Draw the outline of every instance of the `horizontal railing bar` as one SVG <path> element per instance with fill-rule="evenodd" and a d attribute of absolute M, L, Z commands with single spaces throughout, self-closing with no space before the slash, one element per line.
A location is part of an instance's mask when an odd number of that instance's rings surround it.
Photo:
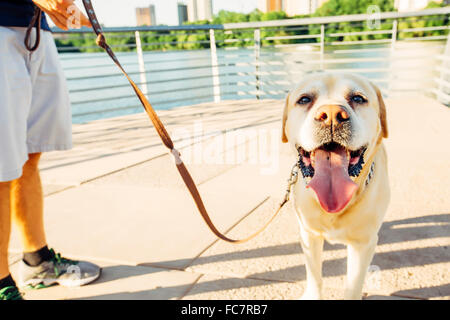
<path fill-rule="evenodd" d="M 210 41 L 208 40 L 198 40 L 196 41 L 168 41 L 148 42 L 144 42 L 143 41 L 142 46 L 149 46 L 156 45 L 171 44 L 175 45 L 178 44 L 197 44 L 195 43 L 203 44 L 210 43 Z M 93 48 L 101 49 L 97 46 L 68 46 L 66 47 L 58 47 L 58 50 L 63 51 L 86 49 L 95 49 Z M 136 47 L 136 46 L 137 45 L 134 43 L 130 44 L 110 45 L 111 48 L 132 48 Z M 221 41 L 217 41 L 215 42 L 219 42 Z"/>
<path fill-rule="evenodd" d="M 218 42 L 230 43 L 233 43 L 243 41 L 247 42 L 254 41 L 254 38 L 246 38 L 240 39 L 240 38 L 238 39 L 225 39 L 221 41 L 220 40 L 216 40 L 216 44 Z"/>
<path fill-rule="evenodd" d="M 445 44 L 437 45 L 428 45 L 428 43 L 425 49 L 424 47 L 424 50 L 433 49 L 444 48 L 445 46 Z M 411 48 L 409 47 L 400 47 L 396 46 L 395 48 L 395 52 L 407 51 L 410 52 L 411 50 Z M 420 51 L 421 51 L 422 48 L 418 47 L 416 47 L 414 48 L 415 52 Z M 401 42 L 400 40 L 399 42 Z M 397 43 L 398 45 L 398 42 Z"/>
<path fill-rule="evenodd" d="M 185 33 L 153 33 L 155 32 L 149 33 L 141 32 L 141 36 L 159 37 L 160 36 L 178 36 L 189 35 L 187 36 L 196 35 L 204 35 L 209 37 L 209 29 L 208 32 L 199 32 L 191 33 L 193 32 Z M 104 32 L 106 39 L 113 38 L 135 38 L 134 32 L 139 30 L 133 30 L 131 31 L 122 32 L 125 34 L 116 34 L 108 32 L 109 31 Z M 75 39 L 96 39 L 97 37 L 94 33 L 90 34 L 82 33 L 77 37 L 72 36 L 78 33 L 72 33 L 70 38 L 70 40 Z M 57 39 L 65 40 L 64 34 L 55 33 L 54 36 Z"/>
<path fill-rule="evenodd" d="M 169 45 L 190 44 L 209 44 L 210 40 L 184 41 L 178 41 L 169 41 L 147 42 L 142 43 L 143 46 L 151 46 L 169 44 Z M 384 43 L 392 41 L 388 39 L 375 39 L 373 40 L 341 41 L 334 41 L 330 43 L 326 45 L 346 45 L 361 44 Z M 261 40 L 284 40 L 307 39 L 313 39 L 321 37 L 317 34 L 312 35 L 281 36 L 266 37 Z M 336 37 L 350 35 L 377 34 L 381 33 L 384 34 L 393 32 L 389 31 L 376 31 L 358 32 L 342 33 L 328 34 L 325 36 Z M 61 46 L 57 48 L 59 52 L 64 52 L 76 50 L 91 49 L 99 49 L 98 46 Z M 431 40 L 445 40 L 447 37 L 443 35 L 441 36 L 428 36 L 420 37 L 402 38 L 398 41 Z M 216 40 L 216 43 L 234 43 L 243 41 L 246 42 L 253 42 L 254 38 L 244 38 L 242 39 L 230 39 Z M 112 48 L 135 48 L 136 44 L 134 43 L 129 44 L 111 45 Z M 315 42 L 310 44 L 316 44 Z M 285 45 L 291 45 L 290 43 Z"/>
<path fill-rule="evenodd" d="M 207 85 L 199 86 L 184 88 L 180 88 L 168 90 L 160 91 L 150 92 L 146 95 L 150 96 L 159 95 L 169 93 L 176 91 L 176 92 L 202 89 L 211 88 L 223 86 L 228 86 L 235 85 L 238 83 L 236 82 L 228 82 L 226 83 L 222 83 L 219 85 Z M 119 99 L 129 98 L 136 97 L 136 94 L 131 94 L 133 95 L 113 96 L 114 97 L 100 98 L 87 100 L 75 101 L 71 103 L 73 105 L 90 103 L 103 101 L 107 101 Z"/>
<path fill-rule="evenodd" d="M 187 41 L 179 41 L 176 40 L 172 41 L 166 41 L 148 42 L 142 42 L 142 46 L 163 45 L 161 44 L 197 44 L 195 43 L 203 44 L 210 43 L 210 41 L 209 40 L 205 40 Z"/>
<path fill-rule="evenodd" d="M 202 79 L 211 78 L 211 75 L 206 75 L 202 76 L 196 76 L 180 78 L 167 79 L 163 80 L 147 81 L 145 84 L 157 84 L 172 82 L 190 80 L 197 80 Z M 111 88 L 129 87 L 129 83 L 123 83 L 125 84 L 109 86 L 92 87 L 88 88 L 74 89 L 70 90 L 71 93 L 82 92 L 84 92 L 96 90 L 101 90 Z M 221 73 L 220 76 L 222 77 L 235 76 L 239 76 L 239 72 L 233 72 L 231 73 Z M 140 85 L 144 84 L 144 83 L 138 83 L 136 84 Z"/>
<path fill-rule="evenodd" d="M 304 51 L 286 52 L 270 52 L 261 51 L 260 56 L 265 56 L 269 57 L 274 56 L 281 56 L 290 55 L 288 56 L 311 54 L 320 54 L 320 51 L 310 51 L 306 52 Z"/>
<path fill-rule="evenodd" d="M 62 60 L 68 60 L 95 59 L 102 59 L 109 56 L 105 53 L 107 52 L 97 52 L 83 53 L 83 55 L 82 56 L 79 52 L 71 53 L 60 53 L 59 55 L 59 59 Z M 129 52 L 122 52 L 115 54 L 120 58 L 121 58 L 129 56 L 136 56 L 136 52 L 135 51 L 131 51 Z M 57 49 L 59 48 L 61 47 L 57 47 Z"/>
<path fill-rule="evenodd" d="M 79 117 L 94 114 L 112 112 L 125 110 L 130 109 L 138 108 L 142 108 L 141 104 L 137 105 L 129 106 L 114 108 L 112 108 L 104 110 L 98 110 L 90 112 L 76 113 L 71 116 L 73 117 Z M 153 101 L 152 104 L 155 105 L 163 105 L 175 102 L 183 101 L 187 99 L 185 98 L 179 98 L 181 99 L 167 100 Z M 212 100 L 214 96 L 215 95 L 211 94 L 210 95 L 198 96 L 189 97 L 190 100 L 197 100 L 207 98 L 211 98 Z M 231 92 L 224 92 L 221 94 L 231 94 L 236 93 L 233 91 L 229 91 Z"/>
<path fill-rule="evenodd" d="M 242 47 L 238 46 L 232 46 L 221 48 L 223 50 L 227 51 L 240 50 L 245 49 L 250 50 L 254 50 L 255 48 L 254 44 L 253 46 L 246 46 Z"/>
<path fill-rule="evenodd" d="M 369 52 L 389 51 L 392 50 L 389 48 L 370 48 L 366 49 L 343 49 L 331 50 L 332 53 L 343 54 L 350 53 Z"/>
<path fill-rule="evenodd" d="M 274 31 L 283 31 L 287 32 L 296 31 L 302 30 L 303 31 L 309 30 L 309 26 L 290 26 L 288 27 L 278 27 L 268 28 L 264 28 L 263 31 L 267 31 L 271 32 Z M 236 29 L 238 30 L 233 30 L 233 32 L 235 32 L 240 29 Z M 245 31 L 248 32 L 250 31 Z"/>
<path fill-rule="evenodd" d="M 254 53 L 250 53 L 248 54 L 234 54 L 218 55 L 218 59 L 223 59 L 238 58 L 243 57 L 254 58 L 255 56 L 255 54 Z"/>
<path fill-rule="evenodd" d="M 450 88 L 450 81 L 447 81 L 443 79 L 437 78 L 432 79 L 438 84 L 442 85 L 444 87 Z"/>
<path fill-rule="evenodd" d="M 96 114 L 121 111 L 131 109 L 140 108 L 138 107 L 142 108 L 142 105 L 136 105 L 132 106 L 129 106 L 113 108 L 101 110 L 92 111 L 80 113 L 74 113 L 72 114 L 72 118 L 80 117 L 85 116 Z"/>
<path fill-rule="evenodd" d="M 407 32 L 422 31 L 426 31 L 441 30 L 445 30 L 450 29 L 450 26 L 431 26 L 433 27 L 428 27 L 412 28 L 398 29 L 398 32 Z"/>
<path fill-rule="evenodd" d="M 358 73 L 362 72 L 375 73 L 380 73 L 385 72 L 387 73 L 391 71 L 391 68 L 344 68 L 340 69 L 336 68 L 337 69 L 333 68 L 334 69 L 329 69 L 337 72 L 353 72 Z"/>
<path fill-rule="evenodd" d="M 416 37 L 406 38 L 402 38 L 398 41 L 420 41 L 439 40 L 443 40 L 447 39 L 447 36 L 427 36 L 423 37 Z"/>
<path fill-rule="evenodd" d="M 382 34 L 392 34 L 392 30 L 379 30 L 375 31 L 368 31 L 354 32 L 340 33 L 336 33 L 326 34 L 326 36 L 331 37 L 336 37 L 352 35 L 363 35 Z"/>
<path fill-rule="evenodd" d="M 305 18 L 297 19 L 274 20 L 253 22 L 237 23 L 230 23 L 219 25 L 190 25 L 168 26 L 151 26 L 104 28 L 103 31 L 110 33 L 143 31 L 173 31 L 180 30 L 184 31 L 195 30 L 226 30 L 249 29 L 259 28 L 280 27 L 326 24 L 353 21 L 351 22 L 366 21 L 372 18 L 372 14 L 355 14 L 349 15 Z M 450 12 L 450 7 L 425 9 L 420 11 L 406 12 L 381 12 L 378 16 L 379 20 L 406 18 L 413 17 L 423 17 L 437 15 L 448 15 Z M 53 33 L 63 34 L 68 33 L 89 33 L 93 30 L 85 27 L 75 30 L 62 30 L 55 27 L 51 29 Z"/>
<path fill-rule="evenodd" d="M 373 18 L 371 14 L 355 14 L 351 15 L 331 16 L 323 17 L 319 17 L 296 19 L 276 20 L 245 23 L 232 23 L 224 24 L 223 27 L 225 30 L 232 29 L 259 28 L 266 27 L 283 26 L 300 25 L 323 24 L 335 23 L 353 21 L 367 21 Z M 380 20 L 389 19 L 396 19 L 420 16 L 421 17 L 433 15 L 445 15 L 450 13 L 450 7 L 445 7 L 447 8 L 425 9 L 420 11 L 408 12 L 381 12 L 377 16 Z"/>
<path fill-rule="evenodd" d="M 450 94 L 445 93 L 441 91 L 436 88 L 432 89 L 430 91 L 436 94 L 438 97 L 442 97 L 446 99 L 447 103 L 449 103 L 450 101 Z"/>
<path fill-rule="evenodd" d="M 184 25 L 166 26 L 162 25 L 156 26 L 148 26 L 126 27 L 112 27 L 102 28 L 104 33 L 111 33 L 130 32 L 141 31 L 139 32 L 154 31 L 174 31 L 179 30 L 186 31 L 193 30 L 191 31 L 200 30 L 211 30 L 209 29 L 218 30 L 222 30 L 224 29 L 223 25 Z M 56 27 L 51 28 L 52 33 L 60 34 L 81 33 L 91 33 L 94 31 L 90 28 L 84 27 L 74 30 L 63 30 Z"/>
<path fill-rule="evenodd" d="M 255 66 L 277 66 L 289 64 L 290 65 L 313 64 L 318 64 L 322 63 L 331 64 L 341 64 L 357 62 L 379 62 L 377 61 L 389 62 L 389 57 L 387 61 L 386 57 L 377 57 L 373 58 L 349 58 L 333 59 L 311 60 L 290 60 L 278 61 L 274 60 L 266 62 L 264 61 L 257 61 L 242 63 L 236 63 L 236 66 L 250 65 Z"/>
<path fill-rule="evenodd" d="M 418 55 L 410 56 L 402 55 L 398 55 L 394 53 L 389 59 L 392 60 L 413 60 L 417 59 L 428 58 L 431 60 L 438 57 L 431 57 L 427 55 Z"/>
<path fill-rule="evenodd" d="M 336 64 L 343 63 L 362 62 L 369 62 L 386 61 L 386 57 L 377 57 L 375 58 L 341 58 L 333 59 L 313 60 L 307 60 L 303 62 L 306 63 L 322 63 L 320 62 L 327 63 L 331 63 Z M 300 61 L 298 62 L 302 62 L 304 61 Z"/>
<path fill-rule="evenodd" d="M 146 70 L 145 72 L 146 74 L 154 72 L 154 73 L 161 72 L 168 72 L 179 71 L 194 70 L 210 68 L 213 66 L 211 65 L 202 66 L 195 66 L 179 68 L 161 69 Z M 68 81 L 81 80 L 109 77 L 114 77 L 124 75 L 121 73 L 114 73 L 112 74 L 105 74 L 89 76 L 73 77 L 67 78 Z M 135 72 L 128 72 L 129 75 L 135 75 L 142 74 L 142 72 L 137 71 Z M 230 64 L 219 64 L 218 67 L 226 67 L 230 66 Z"/>
<path fill-rule="evenodd" d="M 70 51 L 73 50 L 92 49 L 97 49 L 102 50 L 101 48 L 96 45 L 94 46 L 71 46 L 57 47 L 58 52 Z M 123 44 L 119 45 L 110 45 L 111 48 L 121 48 L 125 47 L 130 48 L 136 47 L 136 44 Z"/>
<path fill-rule="evenodd" d="M 121 84 L 115 85 L 102 86 L 85 88 L 74 89 L 70 89 L 69 92 L 70 93 L 76 93 L 93 91 L 109 89 L 118 88 L 128 87 L 129 86 L 129 82 Z M 139 86 L 143 85 L 144 84 L 148 84 L 147 82 L 145 83 L 135 83 Z"/>
<path fill-rule="evenodd" d="M 444 61 L 450 61 L 450 55 L 439 55 L 435 57 L 436 59 Z"/>
<path fill-rule="evenodd" d="M 101 59 L 108 56 L 106 52 L 100 51 L 98 52 L 84 53 L 82 55 L 78 52 L 72 52 L 60 53 L 60 60 L 69 60 L 74 59 L 73 55 L 78 55 L 76 58 L 77 60 L 82 59 Z M 196 52 L 207 53 L 209 54 L 209 49 L 198 49 L 187 50 L 183 49 L 178 49 L 170 50 L 170 54 L 174 54 L 182 52 L 184 53 L 187 51 L 192 54 Z M 125 52 L 117 52 L 116 54 L 120 60 L 120 58 L 132 56 L 136 56 L 136 51 L 127 51 Z M 169 51 L 161 50 L 152 50 L 151 53 L 156 55 L 161 54 L 167 54 Z M 86 54 L 90 55 L 88 56 L 82 56 Z"/>
<path fill-rule="evenodd" d="M 304 43 L 286 44 L 282 44 L 266 45 L 263 47 L 267 48 L 271 47 L 273 48 L 290 47 L 310 46 L 320 46 L 320 43 L 316 43 L 313 42 L 309 43 Z"/>
<path fill-rule="evenodd" d="M 338 45 L 346 45 L 365 44 L 374 44 L 387 43 L 391 43 L 392 40 L 390 39 L 379 39 L 375 40 L 364 40 L 346 41 L 334 41 L 330 43 L 327 43 L 327 45 L 337 46 Z"/>
<path fill-rule="evenodd" d="M 304 35 L 286 36 L 276 36 L 261 38 L 261 40 L 281 40 L 300 39 L 305 39 L 320 38 L 321 35 L 319 34 L 314 34 L 310 35 Z"/>
<path fill-rule="evenodd" d="M 189 61 L 199 61 L 206 60 L 210 61 L 211 59 L 210 57 L 206 57 L 204 58 L 182 58 L 178 59 L 162 60 L 155 61 L 151 60 L 144 60 L 144 64 L 151 63 L 158 63 L 156 64 L 172 62 Z M 62 68 L 65 70 L 82 69 L 89 69 L 95 67 L 95 68 L 110 67 L 115 67 L 115 64 L 112 62 L 108 64 L 97 64 L 94 66 L 82 66 L 66 67 Z M 126 62 L 122 64 L 126 67 L 128 66 L 139 65 L 139 63 L 137 62 Z"/>
<path fill-rule="evenodd" d="M 392 80 L 399 81 L 397 80 L 412 82 L 428 82 L 433 81 L 434 77 L 435 76 L 431 75 L 427 77 L 425 77 L 421 75 L 420 78 L 414 77 L 415 78 L 409 77 L 408 78 L 402 77 L 392 77 Z"/>
<path fill-rule="evenodd" d="M 406 66 L 400 67 L 393 65 L 395 66 L 391 66 L 391 71 L 394 72 L 402 74 L 407 73 L 412 73 L 420 71 L 426 71 L 431 72 L 430 67 L 430 66 L 417 67 L 413 68 Z"/>

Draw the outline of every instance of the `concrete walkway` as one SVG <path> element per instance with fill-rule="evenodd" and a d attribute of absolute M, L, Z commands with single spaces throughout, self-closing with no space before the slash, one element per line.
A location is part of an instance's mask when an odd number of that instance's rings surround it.
<path fill-rule="evenodd" d="M 246 244 L 233 245 L 217 240 L 202 221 L 169 156 L 144 113 L 73 126 L 75 148 L 69 152 L 46 153 L 41 164 L 45 195 L 46 228 L 49 245 L 68 257 L 91 260 L 104 267 L 102 277 L 91 285 L 74 289 L 58 287 L 26 292 L 25 299 L 296 299 L 302 294 L 305 284 L 304 259 L 298 239 L 298 225 L 293 211 L 288 206 L 263 234 Z M 450 178 L 448 141 L 450 137 L 450 114 L 447 108 L 428 98 L 415 96 L 387 99 L 390 135 L 386 143 L 388 149 L 392 200 L 381 231 L 379 243 L 364 290 L 369 299 L 450 299 Z M 296 157 L 280 140 L 280 123 L 283 101 L 265 100 L 261 101 L 229 101 L 216 104 L 211 103 L 159 112 L 163 121 L 176 138 L 176 145 L 181 150 L 216 225 L 231 237 L 244 237 L 262 225 L 275 209 L 285 190 L 285 182 Z M 344 246 L 326 244 L 324 252 L 324 284 L 326 298 L 341 298 L 346 267 Z M 11 269 L 15 276 L 21 249 L 17 235 L 14 231 L 11 241 Z"/>

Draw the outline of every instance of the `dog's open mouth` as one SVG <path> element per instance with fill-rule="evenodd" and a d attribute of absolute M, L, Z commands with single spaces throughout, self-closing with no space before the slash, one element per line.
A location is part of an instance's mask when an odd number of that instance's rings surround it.
<path fill-rule="evenodd" d="M 363 147 L 357 150 L 350 150 L 335 142 L 331 142 L 323 145 L 309 152 L 300 147 L 298 149 L 300 157 L 299 162 L 303 176 L 312 178 L 306 187 L 312 189 L 316 194 L 319 200 L 321 207 L 327 212 L 331 213 L 340 212 L 348 204 L 358 187 L 356 183 L 351 180 L 350 176 L 356 177 L 360 174 L 364 160 L 364 154 L 367 148 Z"/>

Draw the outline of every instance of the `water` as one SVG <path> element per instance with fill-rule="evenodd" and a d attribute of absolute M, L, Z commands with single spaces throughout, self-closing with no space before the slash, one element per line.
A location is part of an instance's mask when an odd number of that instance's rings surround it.
<path fill-rule="evenodd" d="M 261 75 L 256 78 L 255 53 L 254 49 L 218 50 L 221 99 L 283 98 L 292 85 L 299 81 L 304 73 L 320 69 L 337 69 L 359 73 L 371 79 L 386 92 L 426 91 L 435 86 L 434 78 L 440 76 L 435 72 L 437 60 L 434 58 L 443 51 L 444 43 L 433 41 L 423 42 L 397 42 L 395 52 L 391 52 L 390 45 L 378 45 L 326 47 L 324 59 L 351 59 L 352 61 L 344 60 L 327 62 L 322 65 L 317 47 L 309 46 L 274 48 L 262 48 L 260 55 L 261 65 L 258 70 Z M 60 56 L 68 82 L 72 104 L 73 123 L 84 123 L 94 120 L 142 112 L 144 111 L 127 81 L 105 53 L 62 53 Z M 156 110 L 169 109 L 214 100 L 210 50 L 205 50 L 187 51 L 145 52 L 144 57 L 150 102 Z M 136 52 L 116 54 L 120 61 L 136 83 L 142 82 Z"/>

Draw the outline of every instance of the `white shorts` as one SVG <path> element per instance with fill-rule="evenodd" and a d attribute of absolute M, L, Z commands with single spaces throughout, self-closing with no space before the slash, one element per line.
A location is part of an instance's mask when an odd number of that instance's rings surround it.
<path fill-rule="evenodd" d="M 66 150 L 72 147 L 71 111 L 67 86 L 54 41 L 50 32 L 41 30 L 41 41 L 37 50 L 31 54 L 24 46 L 25 28 L 0 26 L 0 182 L 13 180 L 19 178 L 22 174 L 22 167 L 28 159 L 28 154 L 57 150 Z"/>

